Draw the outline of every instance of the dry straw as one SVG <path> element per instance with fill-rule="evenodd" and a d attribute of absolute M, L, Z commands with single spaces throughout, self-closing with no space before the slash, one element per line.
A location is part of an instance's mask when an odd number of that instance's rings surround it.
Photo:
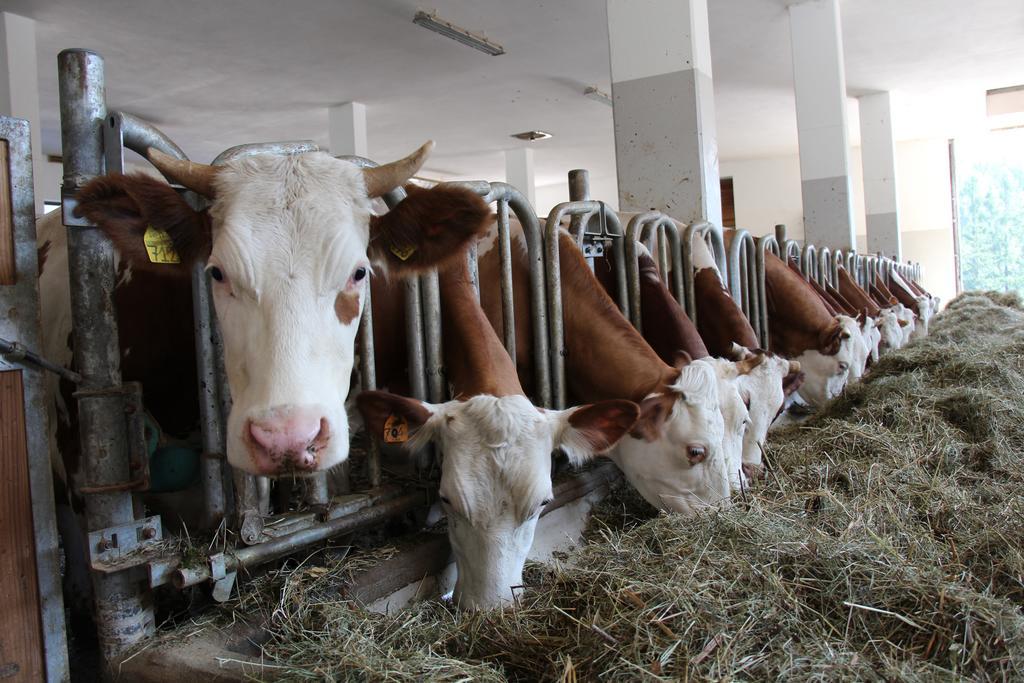
<path fill-rule="evenodd" d="M 283 572 L 245 588 L 245 612 L 263 611 L 274 637 L 264 648 L 275 678 L 298 680 L 484 681 L 747 680 L 1009 680 L 1024 677 L 1024 388 L 1024 312 L 1017 297 L 987 293 L 960 296 L 934 322 L 931 336 L 884 357 L 865 379 L 805 425 L 773 434 L 767 452 L 770 468 L 767 480 L 728 509 L 689 519 L 656 514 L 627 490 L 618 492 L 599 508 L 584 547 L 558 564 L 528 567 L 528 588 L 517 609 L 462 615 L 435 601 L 389 616 L 370 614 L 342 598 L 338 586 L 350 568 L 347 564 Z"/>

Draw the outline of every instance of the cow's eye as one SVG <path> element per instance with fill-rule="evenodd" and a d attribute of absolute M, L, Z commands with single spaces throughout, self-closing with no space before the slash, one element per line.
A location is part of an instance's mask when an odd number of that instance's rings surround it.
<path fill-rule="evenodd" d="M 366 277 L 367 273 L 367 269 L 361 265 L 353 272 L 352 277 L 353 282 L 360 282 Z"/>
<path fill-rule="evenodd" d="M 211 266 L 209 269 L 210 275 L 212 279 L 218 282 L 223 282 L 225 278 L 223 272 L 219 267 L 215 266 Z"/>

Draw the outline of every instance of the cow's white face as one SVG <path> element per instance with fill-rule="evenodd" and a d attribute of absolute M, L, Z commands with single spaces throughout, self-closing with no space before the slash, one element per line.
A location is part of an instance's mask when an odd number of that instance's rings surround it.
<path fill-rule="evenodd" d="M 749 483 L 742 468 L 744 440 L 750 422 L 748 409 L 740 391 L 739 374 L 736 364 L 730 360 L 718 358 L 705 358 L 694 362 L 711 364 L 716 376 L 719 408 L 723 419 L 723 436 L 722 449 L 731 491 L 737 492 Z"/>
<path fill-rule="evenodd" d="M 929 327 L 930 321 L 934 314 L 933 303 L 930 297 L 924 296 L 915 297 L 920 311 L 921 312 L 916 321 L 914 331 L 911 336 L 911 339 L 916 339 L 922 337 L 927 336 Z"/>
<path fill-rule="evenodd" d="M 664 401 L 665 411 L 662 421 L 652 433 L 650 439 L 631 436 L 624 438 L 610 455 L 630 482 L 647 501 L 659 509 L 691 515 L 729 499 L 730 488 L 726 461 L 723 452 L 724 422 L 719 405 L 717 379 L 711 365 L 704 363 L 692 363 L 682 368 L 680 376 L 671 393 L 647 398 L 640 409 L 645 410 L 649 402 Z"/>
<path fill-rule="evenodd" d="M 759 472 L 763 465 L 763 446 L 770 427 L 780 412 L 785 401 L 783 382 L 790 372 L 790 361 L 775 355 L 766 355 L 762 361 L 748 373 L 738 375 L 738 380 L 741 396 L 748 402 L 749 424 L 744 434 L 742 462 L 746 469 L 753 473 Z"/>
<path fill-rule="evenodd" d="M 860 331 L 868 350 L 868 357 L 871 362 L 877 362 L 878 358 L 881 335 L 879 327 L 879 321 L 872 317 L 865 315 L 863 322 L 860 323 Z"/>
<path fill-rule="evenodd" d="M 369 273 L 368 252 L 370 206 L 360 169 L 324 154 L 305 154 L 293 156 L 256 156 L 231 163 L 217 174 L 217 201 L 212 205 L 213 243 L 208 268 L 213 280 L 213 297 L 224 341 L 224 356 L 232 398 L 227 437 L 227 456 L 231 465 L 260 475 L 325 470 L 348 457 L 348 425 L 344 408 L 353 365 L 354 343 Z"/>
<path fill-rule="evenodd" d="M 848 379 L 849 361 L 841 358 L 839 353 L 832 355 L 827 355 L 815 350 L 808 350 L 796 358 L 805 374 L 805 379 L 798 392 L 801 398 L 809 405 L 817 408 L 821 407 L 830 400 L 841 393 Z M 849 345 L 846 344 L 847 351 L 846 355 L 849 356 Z"/>
<path fill-rule="evenodd" d="M 502 396 L 478 395 L 465 400 L 434 404 L 393 397 L 380 392 L 366 392 L 357 399 L 368 425 L 378 425 L 390 406 L 413 405 L 418 417 L 409 417 L 410 429 L 416 431 L 407 446 L 414 450 L 433 441 L 442 451 L 440 499 L 448 520 L 448 534 L 455 555 L 458 573 L 453 598 L 460 607 L 479 609 L 495 607 L 513 600 L 513 589 L 522 585 L 522 572 L 540 514 L 552 497 L 551 453 L 560 447 L 576 465 L 618 440 L 637 418 L 637 405 L 624 401 L 612 401 L 559 411 L 538 409 L 523 395 Z"/>
<path fill-rule="evenodd" d="M 860 325 L 855 318 L 845 315 L 838 315 L 845 333 L 849 334 L 849 381 L 858 380 L 863 376 L 870 352 L 867 341 L 865 339 Z"/>
<path fill-rule="evenodd" d="M 900 331 L 901 337 L 899 347 L 906 346 L 910 341 L 914 332 L 916 323 L 916 317 L 913 311 L 905 306 L 901 303 L 897 303 L 892 308 L 896 316 L 903 323 L 900 323 Z"/>
<path fill-rule="evenodd" d="M 889 308 L 882 309 L 877 324 L 877 328 L 880 335 L 880 340 L 878 345 L 880 353 L 890 349 L 898 349 L 902 344 L 902 333 L 898 318 L 893 310 Z M 877 361 L 877 354 L 873 359 Z"/>

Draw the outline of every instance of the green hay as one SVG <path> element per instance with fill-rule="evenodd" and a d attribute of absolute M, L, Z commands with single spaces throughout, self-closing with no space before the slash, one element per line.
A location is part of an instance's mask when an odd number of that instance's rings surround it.
<path fill-rule="evenodd" d="M 263 614 L 274 636 L 264 649 L 276 680 L 472 681 L 733 679 L 738 680 L 1006 680 L 1024 676 L 1024 402 L 1024 311 L 1017 296 L 976 292 L 957 298 L 933 323 L 931 336 L 885 357 L 867 377 L 806 424 L 773 434 L 767 452 L 769 478 L 728 509 L 691 519 L 656 514 L 628 490 L 620 490 L 598 508 L 585 545 L 561 564 L 528 566 L 527 589 L 517 608 L 483 613 L 458 613 L 435 601 L 389 616 L 370 614 L 322 586 L 341 579 L 346 567 L 286 572 L 247 589 L 246 613 Z"/>

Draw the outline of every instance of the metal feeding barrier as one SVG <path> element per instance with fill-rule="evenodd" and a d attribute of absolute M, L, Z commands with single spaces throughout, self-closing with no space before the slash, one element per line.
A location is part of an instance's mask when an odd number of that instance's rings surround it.
<path fill-rule="evenodd" d="M 212 304 L 210 279 L 203 264 L 193 267 L 192 290 L 202 447 L 200 470 L 203 526 L 226 538 L 230 529 L 238 543 L 196 561 L 162 549 L 163 529 L 159 516 L 136 519 L 132 497 L 149 481 L 145 445 L 139 447 L 141 388 L 120 378 L 117 322 L 110 302 L 116 284 L 114 252 L 101 230 L 74 216 L 75 196 L 93 177 L 125 170 L 124 151 L 155 148 L 177 159 L 188 160 L 182 149 L 155 127 L 127 113 L 106 111 L 103 58 L 88 50 L 65 50 L 58 58 L 63 161 L 62 211 L 68 237 L 73 326 L 84 483 L 79 492 L 84 497 L 91 569 L 95 578 L 95 614 L 104 658 L 108 663 L 155 632 L 152 589 L 164 585 L 185 587 L 212 581 L 214 598 L 227 599 L 239 570 L 265 563 L 338 535 L 364 530 L 428 504 L 423 487 L 385 481 L 379 447 L 371 438 L 366 460 L 367 490 L 352 492 L 347 470 L 336 477 L 319 474 L 306 479 L 303 496 L 307 509 L 273 511 L 270 480 L 230 468 L 225 459 L 226 424 L 231 405 L 220 332 Z M 607 204 L 590 198 L 586 171 L 570 173 L 571 200 L 553 207 L 543 226 L 525 196 L 507 183 L 478 181 L 451 183 L 473 191 L 496 208 L 504 346 L 513 358 L 517 357 L 513 292 L 511 222 L 513 215 L 521 226 L 527 249 L 535 376 L 534 403 L 546 407 L 565 408 L 564 334 L 559 266 L 559 235 L 567 218 L 569 232 L 591 263 L 609 249 L 615 275 L 615 298 L 622 312 L 640 328 L 639 243 L 646 244 L 659 266 L 662 279 L 695 322 L 697 315 L 692 266 L 694 240 L 703 240 L 764 347 L 768 346 L 768 315 L 764 277 L 766 253 L 796 258 L 809 278 L 836 283 L 836 268 L 852 266 L 860 281 L 895 271 L 917 280 L 920 268 L 884 259 L 799 246 L 780 229 L 776 236 L 756 238 L 738 230 L 727 253 L 721 229 L 705 222 L 683 226 L 664 214 L 650 211 L 633 217 L 625 227 Z M 446 398 L 440 292 L 436 272 L 404 279 L 407 356 L 412 397 L 438 403 Z M 358 335 L 360 343 L 359 374 L 363 389 L 376 388 L 372 308 L 368 289 Z M 318 150 L 310 140 L 235 146 L 213 161 L 215 166 L 256 154 L 296 154 Z M 382 198 L 391 209 L 406 197 L 399 187 Z M 206 199 L 183 189 L 185 200 L 200 210 Z M 363 167 L 376 165 L 366 158 L 338 157 Z M 476 273 L 475 249 L 468 256 L 472 275 Z"/>
<path fill-rule="evenodd" d="M 117 323 L 110 301 L 116 282 L 113 249 L 99 229 L 73 214 L 77 192 L 96 176 L 125 170 L 125 149 L 144 155 L 151 146 L 177 159 L 188 160 L 182 149 L 155 127 L 130 114 L 106 110 L 103 60 L 96 52 L 69 49 L 58 56 L 65 169 L 62 196 L 63 221 L 68 230 L 74 342 L 81 389 L 76 393 L 81 417 L 82 452 L 87 486 L 79 491 L 85 501 L 91 569 L 97 581 L 95 613 L 104 658 L 108 663 L 155 632 L 151 590 L 164 585 L 184 587 L 211 582 L 215 599 L 227 599 L 239 570 L 268 562 L 338 535 L 363 530 L 430 503 L 422 487 L 384 482 L 379 447 L 371 438 L 365 465 L 369 490 L 352 492 L 347 474 L 331 480 L 342 492 L 334 496 L 323 473 L 307 478 L 303 499 L 308 509 L 273 511 L 273 525 L 267 522 L 272 509 L 269 480 L 233 469 L 225 459 L 225 433 L 231 401 L 223 357 L 223 344 L 212 302 L 210 277 L 202 263 L 192 269 L 192 289 L 202 446 L 200 477 L 203 525 L 220 537 L 230 530 L 237 542 L 197 561 L 162 549 L 163 527 L 159 516 L 136 519 L 131 496 L 144 487 L 135 473 L 146 454 L 131 435 L 143 432 L 124 416 L 127 409 L 141 413 L 141 387 L 121 383 Z M 478 194 L 496 209 L 505 348 L 515 357 L 515 319 L 513 310 L 511 216 L 521 224 L 529 258 L 529 300 L 535 358 L 535 403 L 549 407 L 564 403 L 564 383 L 559 387 L 561 352 L 561 307 L 551 308 L 552 284 L 545 275 L 545 236 L 533 207 L 517 189 L 505 183 L 453 182 Z M 441 302 L 436 272 L 404 280 L 410 388 L 415 399 L 443 402 L 447 390 L 442 359 Z M 256 154 L 295 154 L 318 150 L 310 140 L 243 145 L 226 150 L 213 161 L 214 166 Z M 362 388 L 376 388 L 372 309 L 368 291 L 359 330 Z M 603 216 L 613 226 L 593 239 L 618 239 L 617 262 L 622 263 L 621 225 L 602 203 L 563 208 L 563 216 Z M 551 509 L 594 487 L 603 479 L 584 476 L 565 490 Z M 197 210 L 206 206 L 204 198 L 181 188 L 185 200 Z M 382 198 L 391 209 L 406 197 L 400 187 Z M 362 167 L 377 165 L 366 158 L 340 157 Z M 620 300 L 625 307 L 625 278 L 620 269 Z M 475 250 L 470 252 L 471 273 L 476 273 Z"/>

